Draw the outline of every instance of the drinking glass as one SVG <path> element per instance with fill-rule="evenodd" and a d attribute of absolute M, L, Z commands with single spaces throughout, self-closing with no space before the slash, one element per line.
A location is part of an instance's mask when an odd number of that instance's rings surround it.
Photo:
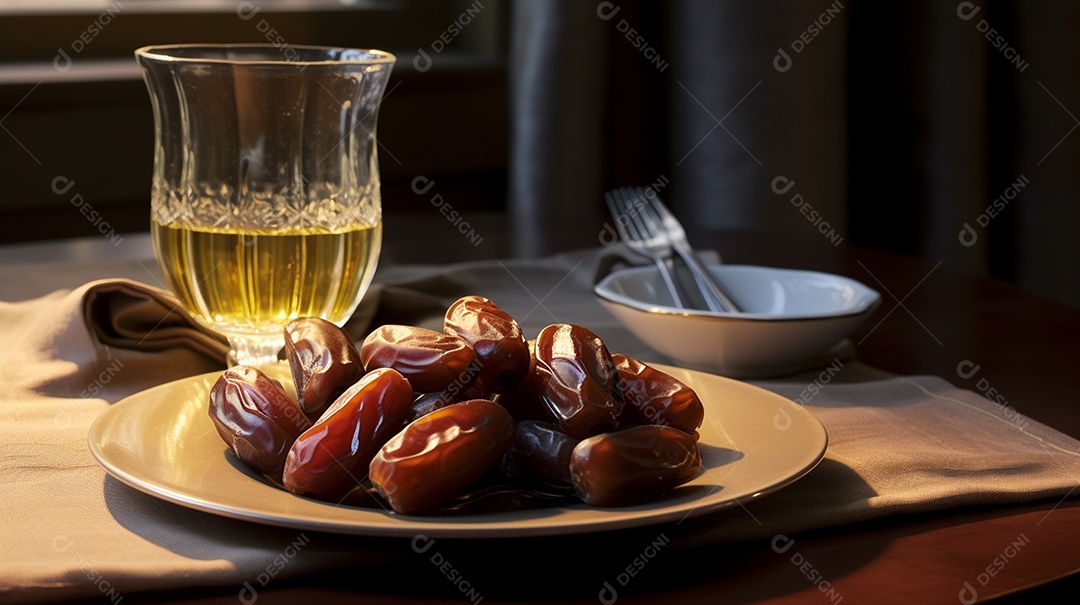
<path fill-rule="evenodd" d="M 317 316 L 340 325 L 352 314 L 368 287 L 378 261 L 382 229 L 376 131 L 378 108 L 396 57 L 380 50 L 270 45 L 167 45 L 139 48 L 135 53 L 150 94 L 155 120 L 154 164 L 151 197 L 151 228 L 155 254 L 171 290 L 198 320 L 227 337 L 231 347 L 227 363 L 260 366 L 274 363 L 284 343 L 283 325 L 298 317 Z"/>

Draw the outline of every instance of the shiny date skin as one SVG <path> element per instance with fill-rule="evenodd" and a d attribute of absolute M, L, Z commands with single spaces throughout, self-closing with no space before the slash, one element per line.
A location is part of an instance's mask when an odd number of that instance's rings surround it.
<path fill-rule="evenodd" d="M 677 379 L 630 356 L 619 354 L 612 354 L 619 378 L 615 393 L 621 397 L 624 405 L 619 418 L 620 427 L 650 424 L 669 426 L 690 434 L 694 433 L 701 425 L 704 417 L 704 407 L 695 391 Z"/>
<path fill-rule="evenodd" d="M 540 394 L 541 398 L 564 432 L 574 437 L 583 438 L 615 429 L 622 406 L 613 394 L 617 373 L 609 351 L 598 336 L 583 326 L 569 324 L 553 324 L 544 328 L 537 337 L 535 345 L 536 370 L 541 382 Z"/>
<path fill-rule="evenodd" d="M 455 403 L 446 399 L 443 393 L 426 393 L 416 396 L 410 408 L 409 417 L 409 422 L 413 421 L 434 411 Z"/>
<path fill-rule="evenodd" d="M 575 492 L 583 501 L 594 506 L 611 507 L 635 504 L 658 496 L 692 479 L 700 472 L 702 461 L 695 437 L 671 427 L 655 425 L 644 425 L 592 437 L 581 441 L 573 450 L 570 467 Z"/>
<path fill-rule="evenodd" d="M 348 334 L 334 323 L 315 317 L 297 319 L 288 323 L 284 329 L 286 355 L 298 397 L 298 404 L 310 418 L 315 419 L 349 387 L 357 382 L 365 374 L 359 353 Z"/>
<path fill-rule="evenodd" d="M 525 478 L 556 486 L 567 487 L 571 486 L 570 462 L 574 447 L 581 441 L 564 434 L 553 424 L 528 420 L 516 424 L 514 443 L 500 461 L 502 469 L 507 476 Z"/>
<path fill-rule="evenodd" d="M 369 463 L 381 447 L 405 425 L 413 398 L 413 391 L 407 380 L 395 370 L 384 368 L 370 372 L 336 399 L 318 421 L 296 439 L 286 457 L 282 481 L 286 488 L 293 492 L 328 501 L 339 502 L 366 476 Z"/>
<path fill-rule="evenodd" d="M 514 422 L 508 412 L 492 401 L 477 399 L 446 406 L 411 423 L 382 447 L 370 464 L 369 475 L 371 482 L 396 512 L 404 514 L 419 514 L 437 507 L 467 488 L 495 464 L 511 445 L 514 438 Z"/>
<path fill-rule="evenodd" d="M 445 391 L 434 393 L 423 393 L 415 396 L 410 412 L 409 418 L 410 422 L 443 407 L 473 399 L 490 399 L 489 394 L 475 386 L 464 389 L 456 389 L 452 387 Z"/>
<path fill-rule="evenodd" d="M 271 379 L 258 369 L 245 366 L 237 366 L 223 372 L 210 390 L 209 415 L 218 433 L 237 457 L 254 470 L 273 475 L 282 471 L 289 449 L 297 437 L 310 427 L 311 423 L 299 407 L 277 381 Z"/>
<path fill-rule="evenodd" d="M 399 325 L 383 325 L 369 334 L 362 345 L 360 353 L 364 367 L 369 371 L 378 368 L 393 368 L 407 378 L 415 392 L 424 393 L 445 391 L 455 385 L 462 389 L 472 385 L 478 373 L 476 353 L 467 342 L 455 336 L 419 327 Z"/>
<path fill-rule="evenodd" d="M 448 309 L 444 318 L 444 331 L 468 342 L 476 352 L 480 366 L 478 381 L 487 390 L 494 393 L 502 393 L 520 383 L 529 371 L 530 361 L 529 345 L 515 319 L 489 299 L 479 296 L 466 296 L 455 301 Z"/>

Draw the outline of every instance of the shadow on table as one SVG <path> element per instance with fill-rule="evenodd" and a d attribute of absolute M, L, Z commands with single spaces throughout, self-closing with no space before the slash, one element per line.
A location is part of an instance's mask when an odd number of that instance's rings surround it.
<path fill-rule="evenodd" d="M 659 592 L 677 601 L 710 592 L 730 603 L 800 591 L 847 575 L 875 558 L 885 544 L 860 545 L 859 555 L 820 559 L 801 550 L 796 533 L 800 515 L 786 513 L 792 504 L 818 507 L 839 506 L 854 497 L 870 498 L 873 493 L 829 492 L 837 480 L 850 486 L 853 472 L 841 463 L 826 459 L 810 474 L 780 493 L 713 513 L 666 524 L 598 533 L 518 539 L 423 539 L 419 549 L 415 538 L 375 538 L 326 534 L 304 530 L 305 545 L 259 593 L 260 603 L 275 603 L 273 590 L 281 590 L 282 603 L 296 598 L 293 588 L 313 585 L 325 590 L 391 596 L 403 602 L 460 601 L 463 595 L 481 595 L 486 600 L 578 599 L 607 602 L 612 598 L 644 598 Z M 105 477 L 105 503 L 119 523 L 137 535 L 183 557 L 201 561 L 224 560 L 234 564 L 236 571 L 203 578 L 194 573 L 186 584 L 219 585 L 222 592 L 232 591 L 260 576 L 297 539 L 298 531 L 225 518 L 166 502 Z M 406 571 L 411 579 L 407 582 L 387 581 Z M 806 494 L 817 494 L 818 502 L 805 501 Z"/>
<path fill-rule="evenodd" d="M 239 571 L 237 583 L 243 582 L 244 569 L 259 572 L 302 534 L 312 546 L 301 549 L 297 559 L 316 558 L 323 564 L 332 563 L 335 558 L 344 560 L 346 552 L 352 562 L 395 561 L 392 548 L 388 552 L 372 549 L 369 558 L 356 548 L 358 540 L 355 536 L 343 536 L 274 526 L 228 518 L 184 507 L 144 493 L 126 485 L 106 474 L 103 487 L 106 505 L 118 523 L 140 537 L 185 558 L 196 560 L 231 560 Z M 363 547 L 375 546 L 395 541 L 382 538 L 363 538 Z M 410 557 L 402 556 L 400 560 L 407 561 Z"/>

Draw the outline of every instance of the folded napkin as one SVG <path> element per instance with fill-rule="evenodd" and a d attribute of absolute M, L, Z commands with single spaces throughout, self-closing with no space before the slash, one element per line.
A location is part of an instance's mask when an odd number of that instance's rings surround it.
<path fill-rule="evenodd" d="M 249 601 L 253 590 L 286 577 L 357 564 L 415 564 L 428 558 L 413 551 L 408 540 L 338 536 L 259 525 L 186 509 L 138 492 L 107 476 L 86 449 L 88 425 L 111 403 L 158 383 L 224 368 L 225 342 L 190 319 L 167 292 L 124 279 L 99 281 L 20 302 L 0 304 L 0 515 L 6 522 L 0 556 L 0 599 L 29 602 L 91 596 L 112 599 L 140 591 L 211 585 L 232 586 Z M 773 495 L 663 528 L 673 547 L 757 539 L 884 516 L 976 504 L 1000 504 L 1070 496 L 1080 476 L 1080 442 L 937 378 L 892 376 L 850 359 L 839 359 L 810 373 L 755 383 L 800 402 L 824 423 L 831 438 L 825 461 L 806 477 Z M 582 323 L 595 330 L 613 350 L 649 360 L 667 362 L 618 325 L 591 297 L 597 251 L 585 251 L 537 260 L 489 261 L 443 266 L 385 267 L 348 328 L 357 340 L 374 324 L 405 323 L 438 327 L 445 306 L 463 294 L 487 295 L 518 318 L 528 335 L 555 321 Z M 512 549 L 499 541 L 439 540 L 460 559 L 542 559 L 554 553 L 637 553 L 655 537 L 655 527 L 607 533 L 603 538 L 571 536 L 515 541 Z M 0 283 L 14 283 L 25 272 L 46 270 L 39 267 L 0 267 Z M 115 274 L 136 277 L 145 269 L 132 263 Z"/>

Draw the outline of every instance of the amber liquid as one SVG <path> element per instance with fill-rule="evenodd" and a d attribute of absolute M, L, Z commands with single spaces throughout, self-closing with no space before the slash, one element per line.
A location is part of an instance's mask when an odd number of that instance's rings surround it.
<path fill-rule="evenodd" d="M 271 335 L 280 338 L 283 324 L 298 317 L 316 316 L 340 324 L 350 316 L 369 285 L 377 263 L 381 244 L 381 223 L 357 226 L 331 232 L 314 229 L 281 232 L 277 231 L 225 230 L 168 225 L 152 221 L 151 229 L 156 255 L 171 289 L 190 312 L 210 327 L 227 335 Z"/>

